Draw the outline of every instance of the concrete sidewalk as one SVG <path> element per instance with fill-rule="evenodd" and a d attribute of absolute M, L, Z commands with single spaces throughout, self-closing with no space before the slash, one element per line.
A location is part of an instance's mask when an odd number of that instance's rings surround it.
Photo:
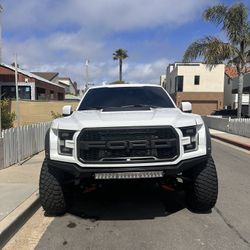
<path fill-rule="evenodd" d="M 10 234 L 9 229 L 11 227 L 18 229 L 18 220 L 24 221 L 24 215 L 28 216 L 27 215 L 27 210 L 33 208 L 34 204 L 38 204 L 38 196 L 37 192 L 38 188 L 40 171 L 43 159 L 44 159 L 44 152 L 40 152 L 21 165 L 14 165 L 5 169 L 0 170 L 0 241 L 6 241 L 6 237 Z M 25 201 L 30 200 L 29 203 Z M 14 226 L 10 224 L 15 224 L 15 228 Z"/>
<path fill-rule="evenodd" d="M 211 137 L 222 141 L 239 147 L 243 148 L 247 150 L 250 150 L 250 138 L 245 137 L 232 134 L 227 133 L 225 132 L 212 129 L 210 129 L 210 131 Z"/>

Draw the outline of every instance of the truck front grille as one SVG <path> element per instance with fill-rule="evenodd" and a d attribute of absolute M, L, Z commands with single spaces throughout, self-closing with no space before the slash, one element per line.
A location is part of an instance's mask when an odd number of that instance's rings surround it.
<path fill-rule="evenodd" d="M 168 126 L 162 127 L 137 127 L 115 128 L 91 128 L 83 129 L 77 138 L 78 158 L 81 162 L 88 163 L 113 163 L 124 162 L 128 163 L 133 162 L 143 162 L 166 161 L 172 160 L 178 157 L 179 151 L 179 142 L 178 135 L 172 127 Z"/>

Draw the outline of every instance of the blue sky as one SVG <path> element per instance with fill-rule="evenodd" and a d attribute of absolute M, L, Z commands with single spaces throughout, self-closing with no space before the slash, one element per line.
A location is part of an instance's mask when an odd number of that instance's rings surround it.
<path fill-rule="evenodd" d="M 128 50 L 129 58 L 124 61 L 124 80 L 132 82 L 159 83 L 159 75 L 164 74 L 168 64 L 176 61 L 180 61 L 185 50 L 191 42 L 206 35 L 218 35 L 223 38 L 223 34 L 214 26 L 203 21 L 201 17 L 203 10 L 207 7 L 219 3 L 231 4 L 237 1 L 199 0 L 118 0 L 93 0 L 89 1 L 75 0 L 2 0 L 0 2 L 4 9 L 2 17 L 3 59 L 4 63 L 12 63 L 15 51 L 18 55 L 18 62 L 22 68 L 31 71 L 57 71 L 62 76 L 69 76 L 80 85 L 84 83 L 85 75 L 84 64 L 86 59 L 90 60 L 89 68 L 91 81 L 95 84 L 117 80 L 118 76 L 118 63 L 112 60 L 112 54 L 118 47 Z M 250 7 L 249 1 L 242 1 L 246 4 Z"/>

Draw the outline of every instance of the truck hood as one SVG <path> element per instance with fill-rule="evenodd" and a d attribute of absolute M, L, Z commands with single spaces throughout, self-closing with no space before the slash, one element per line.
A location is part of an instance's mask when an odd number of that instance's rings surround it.
<path fill-rule="evenodd" d="M 153 126 L 170 125 L 174 127 L 193 126 L 193 125 L 202 124 L 203 122 L 199 115 L 183 113 L 183 112 L 176 108 L 158 108 L 156 109 L 147 110 L 131 111 L 116 111 L 108 112 L 100 110 L 94 110 L 76 111 L 70 116 L 62 118 L 55 119 L 52 124 L 52 128 L 58 129 L 75 130 L 80 130 L 84 128 L 97 127 L 110 127 L 143 126 Z"/>

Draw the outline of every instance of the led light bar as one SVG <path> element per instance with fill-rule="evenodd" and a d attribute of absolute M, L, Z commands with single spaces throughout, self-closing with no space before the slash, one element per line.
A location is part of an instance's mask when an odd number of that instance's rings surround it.
<path fill-rule="evenodd" d="M 163 177 L 164 174 L 163 171 L 147 171 L 145 172 L 131 172 L 113 173 L 96 173 L 94 177 L 96 178 L 94 179 L 133 179 L 150 178 L 159 178 Z"/>

